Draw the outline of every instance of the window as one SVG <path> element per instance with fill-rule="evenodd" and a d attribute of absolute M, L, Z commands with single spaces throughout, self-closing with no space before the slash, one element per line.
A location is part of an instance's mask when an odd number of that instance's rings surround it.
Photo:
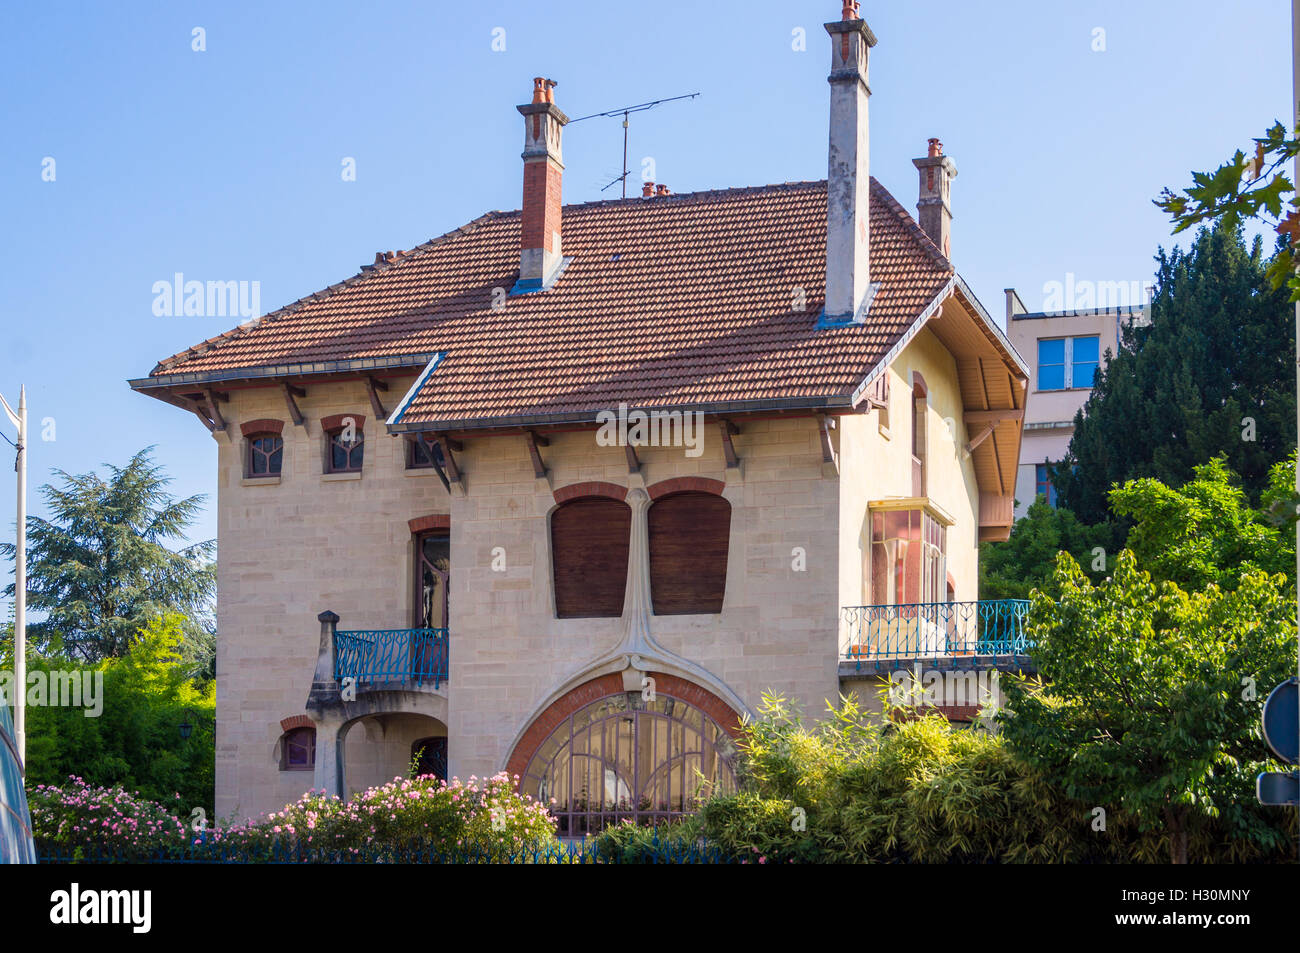
<path fill-rule="evenodd" d="M 1095 336 L 1053 339 L 1039 339 L 1038 344 L 1038 390 L 1086 389 L 1092 387 L 1099 364 L 1099 338 Z"/>
<path fill-rule="evenodd" d="M 552 563 L 557 618 L 621 617 L 624 604 L 629 557 L 631 509 L 623 500 L 606 497 L 582 497 L 562 503 L 551 515 Z"/>
<path fill-rule="evenodd" d="M 730 503 L 722 497 L 709 493 L 691 491 L 670 494 L 655 501 L 647 512 L 652 606 L 655 615 L 721 613 L 724 600 L 728 555 L 731 509 Z"/>
<path fill-rule="evenodd" d="M 549 805 L 561 836 L 581 836 L 625 820 L 644 825 L 666 824 L 698 809 L 702 799 L 712 794 L 732 794 L 737 788 L 732 760 L 736 746 L 725 730 L 705 711 L 659 690 L 649 702 L 637 691 L 598 698 L 561 720 L 532 756 L 519 783 L 521 792 Z"/>
<path fill-rule="evenodd" d="M 918 374 L 914 374 L 911 423 L 912 437 L 912 496 L 917 498 L 926 496 L 927 433 L 926 428 L 928 412 L 928 395 L 926 385 Z"/>
<path fill-rule="evenodd" d="M 1072 341 L 1071 386 L 1075 388 L 1089 388 L 1093 386 L 1099 362 L 1099 337 L 1076 337 Z"/>
<path fill-rule="evenodd" d="M 948 596 L 946 562 L 946 530 L 941 522 L 922 509 L 872 511 L 871 575 L 872 603 L 878 605 L 895 605 L 944 602 Z"/>
<path fill-rule="evenodd" d="M 316 733 L 314 727 L 299 727 L 286 732 L 281 738 L 281 770 L 314 770 Z"/>
<path fill-rule="evenodd" d="M 1036 465 L 1036 481 L 1035 496 L 1045 496 L 1049 505 L 1056 507 L 1056 495 L 1055 490 L 1050 481 L 1050 464 L 1045 463 Z"/>
<path fill-rule="evenodd" d="M 407 469 L 419 469 L 439 467 L 443 466 L 443 459 L 441 447 L 431 434 L 422 434 L 416 435 L 407 441 L 407 450 L 406 465 Z"/>
<path fill-rule="evenodd" d="M 444 529 L 417 535 L 415 539 L 416 555 L 416 571 L 415 590 L 416 600 L 414 624 L 419 628 L 444 628 L 448 626 L 448 595 L 450 552 L 448 532 Z"/>
<path fill-rule="evenodd" d="M 1038 390 L 1060 390 L 1066 388 L 1065 365 L 1065 339 L 1054 339 L 1050 340 L 1038 340 L 1038 361 L 1039 365 L 1038 382 Z"/>
<path fill-rule="evenodd" d="M 328 441 L 326 473 L 338 473 L 361 472 L 363 463 L 364 437 L 359 420 L 349 417 L 344 419 L 344 423 L 336 428 L 327 432 Z"/>
<path fill-rule="evenodd" d="M 283 438 L 277 434 L 263 433 L 251 435 L 248 439 L 246 476 L 254 477 L 279 476 L 282 470 L 283 452 Z"/>

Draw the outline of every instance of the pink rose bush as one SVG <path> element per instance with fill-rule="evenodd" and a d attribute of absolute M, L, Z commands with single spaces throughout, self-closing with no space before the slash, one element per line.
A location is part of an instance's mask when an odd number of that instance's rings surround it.
<path fill-rule="evenodd" d="M 58 850 L 70 852 L 90 847 L 99 851 L 126 854 L 144 853 L 184 842 L 187 832 L 184 823 L 161 804 L 127 792 L 121 787 L 90 787 L 81 777 L 72 776 L 64 786 L 38 785 L 27 794 L 33 832 L 39 844 L 54 845 Z"/>
<path fill-rule="evenodd" d="M 249 859 L 289 858 L 316 859 L 399 860 L 417 851 L 431 859 L 463 853 L 494 857 L 558 849 L 555 822 L 542 803 L 516 792 L 513 780 L 503 772 L 490 778 L 443 781 L 433 777 L 399 778 L 353 796 L 349 801 L 314 791 L 261 819 L 230 826 L 197 825 L 172 814 L 165 806 L 128 793 L 121 788 L 92 788 L 76 777 L 63 787 L 40 785 L 29 794 L 34 833 L 39 847 L 66 857 L 116 855 L 122 858 L 183 851 Z"/>

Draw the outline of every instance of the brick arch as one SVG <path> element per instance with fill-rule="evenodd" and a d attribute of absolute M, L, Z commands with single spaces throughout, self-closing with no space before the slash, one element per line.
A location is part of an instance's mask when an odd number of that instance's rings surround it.
<path fill-rule="evenodd" d="M 648 487 L 647 492 L 652 501 L 669 494 L 688 491 L 702 492 L 721 496 L 727 485 L 722 481 L 709 478 L 693 476 L 671 478 L 658 482 Z"/>
<path fill-rule="evenodd" d="M 297 728 L 310 727 L 314 728 L 315 724 L 310 717 L 304 714 L 300 714 L 285 718 L 280 721 L 280 726 L 285 733 Z"/>
<path fill-rule="evenodd" d="M 322 430 L 326 433 L 342 429 L 345 425 L 345 419 L 350 418 L 354 421 L 356 430 L 360 431 L 364 429 L 365 415 L 357 413 L 342 413 L 323 417 L 320 422 Z"/>
<path fill-rule="evenodd" d="M 264 434 L 269 433 L 278 435 L 282 434 L 284 425 L 282 420 L 263 418 L 248 421 L 240 425 L 241 435 L 247 437 L 256 434 Z"/>
<path fill-rule="evenodd" d="M 588 481 L 568 485 L 554 490 L 553 495 L 557 504 L 584 497 L 606 497 L 625 501 L 629 488 L 604 481 Z"/>
<path fill-rule="evenodd" d="M 589 704 L 605 697 L 626 693 L 622 673 L 611 673 L 583 683 L 557 699 L 535 718 L 516 744 L 506 764 L 507 773 L 518 782 L 523 776 L 532 757 L 556 728 L 575 712 Z M 665 694 L 699 708 L 735 739 L 741 734 L 740 716 L 732 707 L 711 691 L 675 675 L 653 671 L 646 673 L 655 680 L 655 692 Z"/>
<path fill-rule="evenodd" d="M 410 533 L 415 534 L 432 530 L 450 529 L 450 514 L 432 514 L 407 520 Z"/>

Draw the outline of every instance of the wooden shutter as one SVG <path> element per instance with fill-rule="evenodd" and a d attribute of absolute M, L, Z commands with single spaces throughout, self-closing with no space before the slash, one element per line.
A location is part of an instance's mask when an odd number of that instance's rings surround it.
<path fill-rule="evenodd" d="M 713 494 L 694 492 L 683 492 L 662 497 L 650 507 L 648 518 L 649 552 L 653 608 L 656 615 L 721 613 L 725 592 L 731 508 L 726 500 Z"/>
<path fill-rule="evenodd" d="M 555 510 L 551 518 L 552 556 L 557 618 L 620 617 L 623 609 L 627 578 L 631 521 L 631 509 L 625 502 L 609 498 L 591 497 L 568 501 Z"/>

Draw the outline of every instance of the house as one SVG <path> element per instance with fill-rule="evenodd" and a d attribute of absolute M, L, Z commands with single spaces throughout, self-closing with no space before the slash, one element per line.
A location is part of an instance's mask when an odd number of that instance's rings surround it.
<path fill-rule="evenodd" d="M 1095 375 L 1118 350 L 1124 326 L 1140 327 L 1150 322 L 1146 304 L 1121 304 L 1118 300 L 1098 308 L 1028 312 L 1014 288 L 1006 290 L 1006 327 L 1008 338 L 1019 353 L 1032 356 L 1035 363 L 1016 478 L 1015 517 L 1019 520 L 1038 496 L 1044 496 L 1049 504 L 1057 502 L 1050 478 L 1050 467 L 1063 461 L 1074 431 L 1074 415 L 1082 410 L 1091 394 Z"/>
<path fill-rule="evenodd" d="M 382 254 L 349 279 L 163 361 L 133 388 L 195 414 L 219 444 L 217 812 L 247 816 L 279 807 L 310 787 L 346 794 L 403 773 L 414 758 L 424 770 L 464 778 L 508 771 L 527 793 L 553 803 L 563 833 L 578 834 L 620 817 L 659 821 L 690 810 L 702 788 L 729 790 L 738 725 L 772 689 L 817 717 L 841 691 L 871 695 L 890 672 L 924 657 L 967 669 L 1005 663 L 1016 623 L 978 598 L 977 543 L 1008 536 L 1028 369 L 951 264 L 949 187 L 956 168 L 936 139 L 919 160 L 919 223 L 868 173 L 867 58 L 877 39 L 849 3 L 831 35 L 829 180 L 678 194 L 658 186 L 637 198 L 563 206 L 562 132 L 567 121 L 544 78 L 524 106 L 523 209 L 490 213 L 409 251 Z"/>

